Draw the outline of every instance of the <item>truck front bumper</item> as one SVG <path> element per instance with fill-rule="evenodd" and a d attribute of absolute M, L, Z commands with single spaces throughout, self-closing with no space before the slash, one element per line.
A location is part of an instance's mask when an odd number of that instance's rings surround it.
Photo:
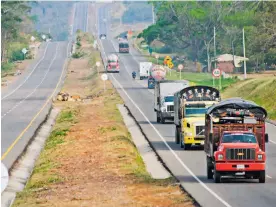
<path fill-rule="evenodd" d="M 175 120 L 174 119 L 174 112 L 160 112 L 162 113 L 162 117 L 165 119 Z"/>
<path fill-rule="evenodd" d="M 184 142 L 185 144 L 200 145 L 204 145 L 204 137 L 197 137 L 185 136 L 184 138 Z"/>
<path fill-rule="evenodd" d="M 264 162 L 252 162 L 247 163 L 233 162 L 226 162 L 228 163 L 222 162 L 217 162 L 215 165 L 217 171 L 224 172 L 222 171 L 231 172 L 239 172 L 256 171 L 264 171 L 266 166 Z"/>

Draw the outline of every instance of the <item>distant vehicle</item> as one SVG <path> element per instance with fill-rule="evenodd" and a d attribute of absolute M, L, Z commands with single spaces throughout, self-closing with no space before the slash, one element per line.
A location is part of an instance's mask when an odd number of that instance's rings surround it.
<path fill-rule="evenodd" d="M 119 59 L 117 55 L 113 54 L 109 55 L 107 58 L 107 62 L 106 71 L 109 72 L 118 72 L 118 74 L 120 70 L 119 65 Z"/>
<path fill-rule="evenodd" d="M 150 74 L 156 81 L 164 80 L 166 75 L 166 70 L 164 66 L 160 65 L 153 65 L 155 66 L 151 67 Z"/>
<path fill-rule="evenodd" d="M 119 42 L 119 53 L 129 53 L 129 44 L 127 40 L 123 39 L 122 38 Z"/>
<path fill-rule="evenodd" d="M 268 134 L 265 134 L 265 120 L 267 116 L 266 110 L 253 102 L 237 98 L 233 98 L 231 99 L 227 99 L 210 107 L 206 112 L 205 141 L 204 149 L 206 153 L 207 169 L 207 179 L 214 179 L 215 183 L 220 183 L 223 176 L 231 176 L 258 179 L 260 183 L 265 183 L 266 175 L 265 171 L 266 165 L 265 143 L 268 142 Z"/>
<path fill-rule="evenodd" d="M 151 75 L 148 79 L 148 89 L 154 89 L 155 85 L 155 80 Z"/>
<path fill-rule="evenodd" d="M 174 80 L 160 80 L 162 81 L 157 81 L 155 82 L 154 95 L 154 111 L 156 112 L 157 122 L 165 123 L 166 120 L 174 120 L 174 93 L 189 86 L 189 82 L 184 80 L 172 81 Z"/>
<path fill-rule="evenodd" d="M 132 72 L 132 76 L 134 80 L 136 77 L 136 72 L 134 72 L 136 71 Z"/>
<path fill-rule="evenodd" d="M 106 39 L 106 35 L 105 34 L 101 34 L 100 37 L 100 39 Z"/>
<path fill-rule="evenodd" d="M 144 79 L 149 77 L 151 68 L 152 66 L 152 62 L 140 62 L 139 72 L 140 78 L 140 80 Z"/>
<path fill-rule="evenodd" d="M 205 86 L 191 86 L 178 91 L 174 95 L 174 112 L 175 134 L 175 142 L 181 146 L 184 150 L 188 150 L 193 146 L 204 146 L 205 114 L 208 108 L 214 104 L 218 103 L 220 100 L 220 92 L 216 89 L 211 87 Z"/>

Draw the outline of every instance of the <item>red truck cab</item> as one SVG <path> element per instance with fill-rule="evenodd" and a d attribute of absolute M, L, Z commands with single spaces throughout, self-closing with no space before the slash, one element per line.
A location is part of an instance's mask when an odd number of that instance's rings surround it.
<path fill-rule="evenodd" d="M 111 56 L 110 54 L 107 58 L 107 62 L 106 71 L 109 72 L 119 72 L 120 70 L 119 63 L 119 59 L 117 55 L 113 54 Z"/>
<path fill-rule="evenodd" d="M 266 110 L 252 102 L 240 99 L 230 99 L 221 102 L 209 108 L 206 113 L 205 128 L 205 144 L 204 149 L 207 156 L 207 175 L 208 179 L 214 178 L 215 182 L 217 183 L 221 182 L 221 177 L 238 177 L 258 179 L 260 183 L 264 183 L 266 175 L 265 170 L 266 164 L 265 143 L 268 142 L 268 136 L 265 132 L 265 119 L 267 115 Z"/>

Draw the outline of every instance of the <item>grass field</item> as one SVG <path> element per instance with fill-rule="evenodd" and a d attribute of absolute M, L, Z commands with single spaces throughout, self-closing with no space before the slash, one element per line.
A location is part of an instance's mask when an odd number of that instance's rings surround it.
<path fill-rule="evenodd" d="M 276 77 L 269 77 L 267 78 L 258 78 L 250 79 L 236 83 L 234 87 L 230 87 L 222 94 L 224 99 L 225 98 L 236 97 L 241 97 L 245 99 L 250 100 L 255 102 L 266 109 L 268 113 L 268 117 L 273 120 L 276 120 Z"/>

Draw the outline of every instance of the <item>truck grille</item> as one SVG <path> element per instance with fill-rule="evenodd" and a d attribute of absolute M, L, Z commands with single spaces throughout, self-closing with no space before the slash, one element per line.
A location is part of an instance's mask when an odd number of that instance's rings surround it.
<path fill-rule="evenodd" d="M 252 149 L 248 148 L 250 149 L 239 148 L 236 148 L 232 149 L 226 149 L 226 159 L 229 160 L 255 160 L 255 149 Z"/>
<path fill-rule="evenodd" d="M 168 105 L 167 108 L 168 113 L 169 112 L 173 112 L 174 110 L 174 105 Z"/>
<path fill-rule="evenodd" d="M 196 133 L 197 137 L 199 135 L 204 135 L 205 130 L 205 126 L 196 126 Z"/>

